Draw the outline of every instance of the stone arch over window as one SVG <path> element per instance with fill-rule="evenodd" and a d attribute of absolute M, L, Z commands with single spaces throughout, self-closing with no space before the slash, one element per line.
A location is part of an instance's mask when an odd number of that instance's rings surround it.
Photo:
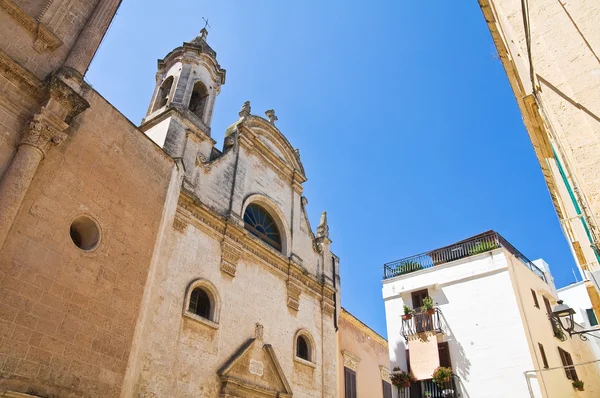
<path fill-rule="evenodd" d="M 196 279 L 189 284 L 186 293 L 184 305 L 184 315 L 213 327 L 218 327 L 221 303 L 217 290 L 212 283 L 204 279 Z"/>
<path fill-rule="evenodd" d="M 173 84 L 174 80 L 174 76 L 168 76 L 163 82 L 160 87 L 156 96 L 155 102 L 152 111 L 153 112 L 167 105 L 170 94 Z"/>
<path fill-rule="evenodd" d="M 299 329 L 296 333 L 294 337 L 294 347 L 293 345 L 294 355 L 295 359 L 308 362 L 315 363 L 315 356 L 316 358 L 315 349 L 315 344 L 313 339 L 309 332 L 304 329 Z"/>
<path fill-rule="evenodd" d="M 193 113 L 204 122 L 204 114 L 208 103 L 209 93 L 204 83 L 198 80 L 194 84 L 188 108 Z"/>
<path fill-rule="evenodd" d="M 255 194 L 246 198 L 242 211 L 245 229 L 258 238 L 284 255 L 288 254 L 288 231 L 283 213 L 279 209 L 271 200 L 262 195 Z"/>

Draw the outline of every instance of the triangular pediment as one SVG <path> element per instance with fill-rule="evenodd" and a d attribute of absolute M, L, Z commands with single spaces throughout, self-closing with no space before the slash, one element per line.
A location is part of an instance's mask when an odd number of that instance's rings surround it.
<path fill-rule="evenodd" d="M 292 397 L 292 392 L 271 345 L 265 344 L 260 340 L 253 338 L 243 344 L 217 373 L 221 379 L 222 385 L 221 396 L 228 397 L 246 397 L 251 398 L 274 397 L 288 398 Z"/>

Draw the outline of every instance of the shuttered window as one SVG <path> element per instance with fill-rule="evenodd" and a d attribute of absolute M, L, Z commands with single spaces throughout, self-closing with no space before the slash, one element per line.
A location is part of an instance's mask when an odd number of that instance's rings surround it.
<path fill-rule="evenodd" d="M 391 384 L 387 382 L 382 380 L 383 396 L 383 398 L 392 398 L 392 391 Z"/>
<path fill-rule="evenodd" d="M 586 313 L 588 317 L 590 324 L 590 326 L 596 326 L 598 325 L 598 321 L 593 309 L 594 308 L 591 308 L 586 310 Z"/>
<path fill-rule="evenodd" d="M 427 288 L 422 290 L 413 292 L 412 291 L 411 295 L 413 307 L 416 310 L 420 310 L 423 306 L 423 302 L 425 298 L 429 296 Z"/>
<path fill-rule="evenodd" d="M 357 398 L 356 385 L 356 372 L 344 366 L 344 372 L 345 394 L 345 398 Z"/>
<path fill-rule="evenodd" d="M 549 367 L 547 359 L 544 348 L 542 344 L 538 343 L 540 353 L 543 364 L 543 368 L 548 369 Z"/>
<path fill-rule="evenodd" d="M 452 368 L 448 342 L 441 342 L 443 343 L 438 343 L 438 348 L 439 360 L 440 366 L 445 367 Z"/>
<path fill-rule="evenodd" d="M 532 298 L 533 296 L 534 305 L 536 308 L 540 308 L 539 305 L 538 299 L 536 294 L 534 290 L 532 289 L 531 288 Z"/>
<path fill-rule="evenodd" d="M 573 365 L 571 354 L 564 350 L 559 347 L 558 349 L 561 359 L 562 363 L 564 367 L 566 376 L 568 379 L 576 381 L 579 380 L 576 371 L 574 367 L 568 365 Z"/>

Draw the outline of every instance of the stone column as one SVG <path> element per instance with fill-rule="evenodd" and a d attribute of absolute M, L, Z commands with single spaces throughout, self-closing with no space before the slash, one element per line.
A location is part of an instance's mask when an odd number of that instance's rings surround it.
<path fill-rule="evenodd" d="M 0 248 L 2 247 L 40 162 L 43 160 L 49 148 L 63 142 L 67 135 L 63 131 L 69 126 L 43 106 L 24 130 L 23 137 L 11 164 L 0 183 Z"/>
<path fill-rule="evenodd" d="M 82 76 L 85 74 L 120 4 L 121 0 L 99 0 L 95 8 L 78 38 L 71 50 L 67 59 L 63 65 L 76 71 Z"/>

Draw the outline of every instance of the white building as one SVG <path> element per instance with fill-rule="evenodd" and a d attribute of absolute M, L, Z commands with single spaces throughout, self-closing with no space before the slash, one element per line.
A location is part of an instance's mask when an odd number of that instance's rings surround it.
<path fill-rule="evenodd" d="M 428 392 L 434 397 L 443 397 L 442 392 L 430 379 L 434 369 L 439 365 L 452 367 L 455 375 L 453 385 L 443 386 L 447 390 L 453 390 L 455 397 L 488 398 L 499 397 L 600 397 L 600 386 L 596 364 L 577 366 L 594 360 L 594 355 L 588 344 L 578 339 L 570 339 L 549 319 L 548 313 L 557 301 L 553 284 L 548 284 L 549 276 L 494 231 L 490 231 L 445 247 L 384 265 L 383 297 L 385 304 L 391 366 L 411 371 L 418 381 L 400 392 L 401 397 L 423 397 Z M 436 311 L 430 316 L 421 311 L 423 298 L 429 296 L 434 299 Z M 404 304 L 417 310 L 411 319 L 403 319 Z M 574 378 L 585 382 L 585 392 L 576 391 L 572 385 Z M 575 364 L 574 368 L 563 366 Z"/>

